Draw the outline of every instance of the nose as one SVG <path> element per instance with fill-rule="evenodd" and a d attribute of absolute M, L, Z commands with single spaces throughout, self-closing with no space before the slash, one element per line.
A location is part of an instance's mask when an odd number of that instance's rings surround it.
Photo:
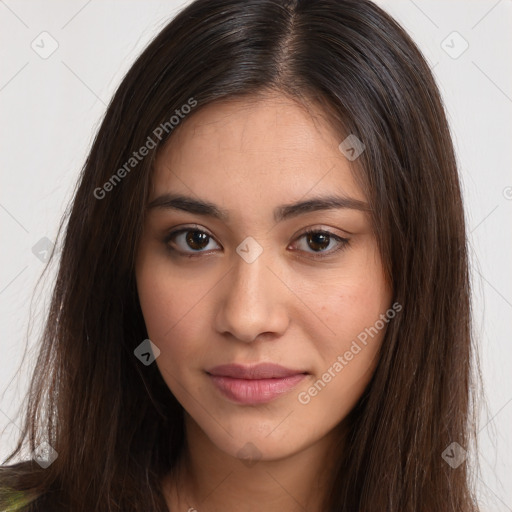
<path fill-rule="evenodd" d="M 245 342 L 251 342 L 264 335 L 277 338 L 285 333 L 290 321 L 286 306 L 291 294 L 284 283 L 278 277 L 279 273 L 265 256 L 266 250 L 254 261 L 250 263 L 235 254 L 234 264 L 223 282 L 219 298 L 217 302 L 216 327 L 217 331 L 225 336 L 229 334 L 236 339 Z"/>

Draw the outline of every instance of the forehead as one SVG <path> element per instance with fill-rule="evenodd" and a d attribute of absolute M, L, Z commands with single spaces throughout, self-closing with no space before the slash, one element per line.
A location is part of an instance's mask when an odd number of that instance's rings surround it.
<path fill-rule="evenodd" d="M 284 196 L 295 198 L 304 197 L 308 194 L 333 193 L 337 192 L 364 201 L 365 197 L 356 183 L 351 164 L 337 147 L 345 136 L 335 131 L 320 108 L 312 106 L 305 107 L 282 95 L 234 99 L 209 104 L 186 118 L 176 129 L 156 159 L 152 183 L 152 196 L 169 191 L 198 194 L 204 197 L 212 193 L 212 200 L 229 203 L 234 193 L 249 201 L 264 197 L 281 203 Z"/>

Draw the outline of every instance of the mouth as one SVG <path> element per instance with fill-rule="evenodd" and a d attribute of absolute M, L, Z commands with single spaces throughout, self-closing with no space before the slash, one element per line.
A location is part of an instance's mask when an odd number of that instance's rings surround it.
<path fill-rule="evenodd" d="M 287 368 L 271 363 L 263 363 L 253 366 L 247 366 L 235 364 L 222 365 L 206 370 L 207 374 L 217 389 L 225 397 L 238 404 L 255 405 L 269 402 L 290 391 L 309 375 L 307 371 Z"/>

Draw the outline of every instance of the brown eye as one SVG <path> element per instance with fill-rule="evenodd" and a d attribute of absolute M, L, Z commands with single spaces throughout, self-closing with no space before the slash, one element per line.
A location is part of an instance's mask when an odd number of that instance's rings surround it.
<path fill-rule="evenodd" d="M 189 247 L 195 250 L 200 250 L 204 248 L 204 247 L 208 245 L 209 237 L 206 233 L 197 231 L 187 231 L 186 234 L 185 240 Z"/>
<path fill-rule="evenodd" d="M 171 251 L 183 253 L 188 256 L 194 256 L 194 253 L 201 253 L 206 252 L 205 249 L 214 249 L 217 247 L 209 247 L 214 240 L 212 236 L 202 230 L 191 228 L 183 228 L 172 232 L 167 236 L 164 242 Z"/>
<path fill-rule="evenodd" d="M 308 233 L 306 239 L 309 246 L 315 251 L 322 251 L 328 247 L 330 243 L 330 236 L 326 234 L 321 232 L 315 233 Z"/>
<path fill-rule="evenodd" d="M 299 250 L 303 252 L 308 253 L 314 257 L 327 257 L 337 252 L 347 246 L 349 242 L 349 240 L 328 231 L 320 230 L 309 230 L 301 235 L 298 240 L 304 239 L 306 243 L 304 244 L 299 244 Z"/>

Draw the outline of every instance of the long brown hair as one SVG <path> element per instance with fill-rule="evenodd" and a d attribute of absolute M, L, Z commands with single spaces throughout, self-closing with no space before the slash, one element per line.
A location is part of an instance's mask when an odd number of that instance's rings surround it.
<path fill-rule="evenodd" d="M 80 176 L 73 202 L 60 227 L 66 225 L 60 264 L 30 390 L 20 440 L 6 462 L 13 460 L 25 444 L 31 452 L 45 441 L 59 454 L 45 470 L 33 461 L 2 467 L 0 476 L 3 488 L 0 505 L 5 507 L 17 497 L 9 488 L 22 491 L 29 501 L 40 496 L 71 511 L 167 511 L 160 481 L 175 465 L 184 442 L 183 411 L 161 377 L 156 365 L 143 366 L 133 351 L 147 336 L 135 286 L 134 263 L 142 228 L 153 163 L 158 150 L 172 134 L 171 117 L 184 105 L 195 103 L 188 116 L 217 100 L 277 91 L 303 103 L 320 105 L 342 140 L 352 133 L 366 145 L 358 161 L 358 178 L 370 201 L 373 225 L 395 300 L 404 308 L 388 326 L 374 376 L 352 413 L 345 451 L 337 466 L 325 509 L 331 511 L 476 512 L 468 460 L 449 465 L 445 453 L 459 456 L 476 442 L 470 319 L 470 296 L 465 225 L 455 156 L 444 110 L 432 72 L 415 44 L 400 26 L 380 8 L 366 0 L 197 0 L 180 12 L 147 47 L 128 72 L 111 101 Z M 131 160 L 142 146 L 151 147 L 143 158 Z"/>

